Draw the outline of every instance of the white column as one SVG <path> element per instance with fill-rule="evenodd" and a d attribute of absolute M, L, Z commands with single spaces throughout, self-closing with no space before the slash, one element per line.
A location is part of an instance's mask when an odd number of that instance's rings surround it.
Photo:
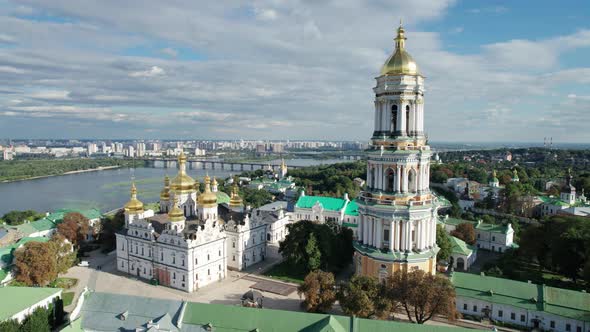
<path fill-rule="evenodd" d="M 387 123 L 387 115 L 386 104 L 383 100 L 381 103 L 382 117 L 382 123 L 381 130 L 383 131 L 387 131 L 388 124 Z"/>
<path fill-rule="evenodd" d="M 360 215 L 359 220 L 357 235 L 357 241 L 362 242 L 363 242 L 363 227 L 364 221 L 363 223 L 364 217 L 363 215 Z"/>
<path fill-rule="evenodd" d="M 419 220 L 416 227 L 416 246 L 419 251 L 422 247 L 422 224 Z"/>
<path fill-rule="evenodd" d="M 362 241 L 364 245 L 367 245 L 368 243 L 368 217 L 364 217 L 362 221 L 363 234 Z"/>
<path fill-rule="evenodd" d="M 395 191 L 397 192 L 401 192 L 401 184 L 402 180 L 401 175 L 401 166 L 399 165 L 397 165 L 396 178 L 396 186 Z"/>
<path fill-rule="evenodd" d="M 393 248 L 395 251 L 399 250 L 399 228 L 399 221 L 394 220 L 393 223 L 394 231 L 393 244 Z"/>
<path fill-rule="evenodd" d="M 393 252 L 394 250 L 395 229 L 395 223 L 396 222 L 392 221 L 390 223 L 389 243 L 389 250 Z"/>
<path fill-rule="evenodd" d="M 408 248 L 408 223 L 407 221 L 403 221 L 402 224 L 402 240 L 401 249 L 402 251 L 406 251 Z"/>
<path fill-rule="evenodd" d="M 414 229 L 412 221 L 408 221 L 408 250 L 410 250 L 411 251 L 413 247 L 414 241 L 412 237 L 412 232 Z"/>
<path fill-rule="evenodd" d="M 374 130 L 378 130 L 379 126 L 378 120 L 379 112 L 380 112 L 379 105 L 378 101 L 375 101 L 374 104 L 375 111 L 374 120 Z"/>
<path fill-rule="evenodd" d="M 376 223 L 374 219 L 375 218 L 372 218 L 371 223 L 371 235 L 370 244 L 371 246 L 375 246 L 376 242 L 375 239 L 376 227 Z"/>
<path fill-rule="evenodd" d="M 431 221 L 431 246 L 435 246 L 434 245 L 436 241 L 436 226 L 437 228 L 436 220 L 435 218 L 431 218 L 430 223 Z"/>
<path fill-rule="evenodd" d="M 400 103 L 400 105 L 399 116 L 398 116 L 402 135 L 406 135 L 406 116 L 405 103 Z"/>

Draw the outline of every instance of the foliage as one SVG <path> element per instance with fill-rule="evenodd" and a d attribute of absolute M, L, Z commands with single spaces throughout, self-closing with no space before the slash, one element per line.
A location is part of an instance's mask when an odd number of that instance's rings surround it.
<path fill-rule="evenodd" d="M 32 314 L 26 317 L 21 326 L 20 331 L 25 332 L 50 332 L 50 322 L 49 318 L 50 314 L 49 310 L 43 307 L 39 307 L 34 310 Z"/>
<path fill-rule="evenodd" d="M 73 300 L 75 293 L 73 292 L 64 292 L 63 294 L 62 292 L 63 306 L 67 306 L 71 304 L 73 301 Z"/>
<path fill-rule="evenodd" d="M 99 237 L 100 241 L 104 247 L 109 251 L 116 249 L 116 233 L 124 228 L 125 222 L 124 210 L 119 210 L 116 214 L 111 216 L 107 216 L 101 220 L 102 227 L 101 228 L 101 233 Z"/>
<path fill-rule="evenodd" d="M 450 257 L 452 250 L 452 244 L 449 236 L 442 225 L 437 225 L 436 236 L 436 243 L 440 250 L 437 255 L 437 260 L 448 261 Z"/>
<path fill-rule="evenodd" d="M 324 195 L 341 197 L 344 193 L 348 193 L 349 197 L 353 198 L 357 196 L 360 189 L 353 181 L 354 178 L 366 179 L 366 162 L 358 161 L 349 163 L 340 163 L 329 165 L 325 165 L 309 167 L 298 169 L 289 170 L 289 175 L 294 177 L 297 185 L 306 188 L 311 188 L 312 194 L 317 195 Z"/>
<path fill-rule="evenodd" d="M 446 277 L 439 275 L 432 275 L 421 270 L 414 270 L 410 272 L 397 271 L 392 275 L 387 278 L 384 285 L 385 289 L 385 297 L 392 303 L 398 303 L 404 309 L 409 320 L 416 323 L 421 324 L 429 320 L 435 315 L 442 315 L 451 320 L 455 319 L 457 315 L 454 302 L 455 296 L 455 291 L 452 284 Z"/>
<path fill-rule="evenodd" d="M 58 278 L 51 282 L 48 286 L 51 287 L 56 288 L 69 289 L 73 287 L 77 284 L 78 280 L 79 279 L 74 278 L 70 278 L 60 277 L 62 278 Z"/>
<path fill-rule="evenodd" d="M 91 169 L 102 167 L 114 166 L 133 167 L 140 167 L 145 165 L 144 161 L 118 159 L 111 158 L 89 159 L 79 158 L 77 159 L 52 159 L 30 160 L 20 160 L 4 161 L 0 162 L 0 181 L 10 181 L 21 180 L 35 177 L 56 175 L 63 174 L 67 172 Z"/>
<path fill-rule="evenodd" d="M 10 320 L 0 321 L 0 331 L 5 332 L 19 332 L 20 328 L 20 325 L 17 320 L 12 319 Z"/>
<path fill-rule="evenodd" d="M 265 190 L 259 190 L 247 187 L 240 187 L 240 195 L 243 199 L 245 205 L 250 206 L 253 208 L 257 208 L 261 206 L 272 202 L 273 198 L 272 194 Z M 230 186 L 225 186 L 228 187 Z"/>
<path fill-rule="evenodd" d="M 299 286 L 298 291 L 299 296 L 304 295 L 305 299 L 302 304 L 306 311 L 324 313 L 331 309 L 336 300 L 335 281 L 333 273 L 318 270 L 310 272 L 306 277 L 303 284 Z"/>
<path fill-rule="evenodd" d="M 72 244 L 67 241 L 63 236 L 59 234 L 55 234 L 48 243 L 52 252 L 56 257 L 56 267 L 57 273 L 65 273 L 72 266 L 73 266 L 76 259 L 76 253 L 77 252 L 73 251 Z"/>
<path fill-rule="evenodd" d="M 264 275 L 272 278 L 277 279 L 284 281 L 293 283 L 302 284 L 305 277 L 306 273 L 305 269 L 296 267 L 285 261 L 275 265 L 264 273 Z"/>
<path fill-rule="evenodd" d="M 53 247 L 50 243 L 34 242 L 28 242 L 21 248 L 15 251 L 16 280 L 25 283 L 30 286 L 37 285 L 44 286 L 56 278 L 58 273 L 57 266 L 57 257 Z"/>
<path fill-rule="evenodd" d="M 476 241 L 476 234 L 475 229 L 472 223 L 471 223 L 465 222 L 467 223 L 462 223 L 456 226 L 456 227 L 451 233 L 451 235 L 456 237 L 464 241 L 468 244 L 473 245 L 475 245 Z"/>
<path fill-rule="evenodd" d="M 79 247 L 80 243 L 84 241 L 90 229 L 89 220 L 85 216 L 78 212 L 70 212 L 64 216 L 63 221 L 57 225 L 57 232 L 63 236 L 75 246 Z"/>
<path fill-rule="evenodd" d="M 26 221 L 34 221 L 43 218 L 44 214 L 31 210 L 27 210 L 25 211 L 11 211 L 3 215 L 3 216 L 0 220 L 0 224 L 3 220 L 6 224 L 14 226 L 22 224 Z"/>
<path fill-rule="evenodd" d="M 434 187 L 434 185 L 431 189 L 438 195 L 442 196 L 449 201 L 452 205 L 451 211 L 450 215 L 453 217 L 460 217 L 462 209 L 459 207 L 458 203 L 458 199 L 454 192 L 448 189 L 440 187 Z"/>
<path fill-rule="evenodd" d="M 348 315 L 363 318 L 370 318 L 372 317 L 385 318 L 388 313 L 392 311 L 392 303 L 386 300 L 383 295 L 383 287 L 375 277 L 354 275 L 348 283 L 344 283 L 341 285 L 337 295 L 338 300 L 343 311 Z"/>
<path fill-rule="evenodd" d="M 332 271 L 338 271 L 349 264 L 351 262 L 354 251 L 352 244 L 352 231 L 345 227 L 341 227 L 334 223 L 318 224 L 311 221 L 304 220 L 288 225 L 289 232 L 284 241 L 280 243 L 279 251 L 288 262 L 292 265 L 293 269 L 302 269 L 306 271 L 312 271 L 314 267 Z M 319 258 L 320 264 L 316 265 Z M 319 249 L 319 255 L 316 249 Z M 312 244 L 308 246 L 311 241 Z"/>
<path fill-rule="evenodd" d="M 570 278 L 575 282 L 580 276 L 585 277 L 589 276 L 584 272 L 590 252 L 590 224 L 586 218 L 570 216 L 552 216 L 546 220 L 539 226 L 532 226 L 523 231 L 521 235 L 519 254 L 524 257 L 535 259 L 541 268 L 546 268 L 552 271 L 558 272 Z M 590 283 L 590 279 L 585 279 L 587 283 Z"/>

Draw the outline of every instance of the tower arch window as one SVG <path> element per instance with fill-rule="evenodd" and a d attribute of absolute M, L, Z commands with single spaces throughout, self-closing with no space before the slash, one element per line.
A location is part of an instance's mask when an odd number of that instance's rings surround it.
<path fill-rule="evenodd" d="M 390 131 L 393 133 L 395 133 L 397 129 L 398 108 L 398 106 L 396 105 L 392 105 L 391 112 L 391 127 Z"/>
<path fill-rule="evenodd" d="M 369 185 L 373 188 L 375 188 L 375 169 L 376 168 L 372 167 L 370 173 L 371 171 L 371 185 Z"/>
<path fill-rule="evenodd" d="M 410 133 L 410 106 L 408 105 L 406 105 L 406 109 L 405 113 L 406 119 L 405 124 L 406 122 L 406 134 L 409 135 Z"/>
<path fill-rule="evenodd" d="M 417 177 L 416 172 L 414 169 L 410 169 L 408 173 L 408 188 L 410 192 L 417 192 Z"/>
<path fill-rule="evenodd" d="M 391 168 L 387 170 L 386 177 L 386 191 L 390 192 L 394 192 L 395 191 L 394 187 L 395 179 L 395 174 L 394 172 Z"/>

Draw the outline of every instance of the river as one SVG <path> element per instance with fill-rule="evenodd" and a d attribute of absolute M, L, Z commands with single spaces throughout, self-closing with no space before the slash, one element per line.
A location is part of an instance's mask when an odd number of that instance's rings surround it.
<path fill-rule="evenodd" d="M 113 210 L 125 204 L 129 198 L 129 193 L 131 177 L 135 177 L 139 199 L 145 203 L 158 201 L 160 192 L 163 187 L 164 176 L 169 175 L 172 179 L 178 171 L 173 168 L 151 168 L 144 167 L 135 169 L 121 168 L 72 174 L 5 183 L 0 183 L 0 216 L 11 210 L 35 210 L 41 212 L 52 211 L 62 208 L 97 208 L 102 212 Z M 194 169 L 188 169 L 186 173 L 202 182 L 205 175 L 216 176 L 220 178 L 226 178 L 232 174 L 231 170 Z M 312 159 L 292 159 L 286 161 L 287 165 L 302 166 L 308 166 L 322 164 L 330 164 L 348 161 L 339 159 L 316 160 Z M 280 164 L 280 160 L 273 160 L 271 164 Z"/>

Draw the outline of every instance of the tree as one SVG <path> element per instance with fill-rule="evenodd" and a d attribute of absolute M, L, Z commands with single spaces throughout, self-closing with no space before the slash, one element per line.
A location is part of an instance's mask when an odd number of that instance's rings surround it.
<path fill-rule="evenodd" d="M 81 242 L 85 240 L 90 228 L 89 221 L 85 216 L 77 212 L 70 212 L 64 216 L 63 220 L 57 227 L 58 233 L 62 235 L 75 246 L 78 247 Z"/>
<path fill-rule="evenodd" d="M 8 320 L 0 321 L 0 331 L 7 332 L 19 332 L 20 328 L 20 325 L 17 320 L 12 319 Z"/>
<path fill-rule="evenodd" d="M 26 221 L 33 221 L 42 218 L 44 215 L 32 210 L 27 210 L 25 211 L 11 211 L 3 215 L 2 219 L 6 224 L 15 226 L 22 224 Z"/>
<path fill-rule="evenodd" d="M 63 236 L 59 234 L 54 234 L 48 244 L 50 246 L 54 256 L 57 257 L 56 262 L 56 269 L 58 274 L 67 272 L 70 267 L 73 266 L 76 259 L 76 253 L 77 252 L 73 251 L 72 244 Z"/>
<path fill-rule="evenodd" d="M 319 268 L 321 264 L 321 253 L 319 247 L 318 249 L 317 241 L 314 234 L 312 233 L 309 238 L 307 243 L 305 249 L 307 256 L 307 266 L 308 270 L 313 271 Z"/>
<path fill-rule="evenodd" d="M 476 241 L 476 236 L 475 229 L 472 223 L 462 223 L 458 225 L 454 228 L 456 229 L 451 232 L 451 235 L 456 237 L 462 240 L 471 245 L 475 245 Z"/>
<path fill-rule="evenodd" d="M 385 318 L 388 312 L 392 311 L 393 306 L 383 297 L 382 286 L 375 277 L 365 276 L 360 276 L 354 275 L 348 283 L 342 284 L 337 294 L 338 300 L 343 311 L 348 315 L 363 318 L 368 318 L 372 317 Z"/>
<path fill-rule="evenodd" d="M 409 320 L 416 323 L 421 324 L 429 320 L 435 315 L 442 315 L 451 320 L 456 319 L 455 298 L 455 291 L 450 281 L 445 277 L 438 275 L 432 275 L 421 270 L 414 270 L 410 272 L 398 271 L 388 277 L 385 282 L 385 295 L 391 302 L 398 303 L 404 309 Z"/>
<path fill-rule="evenodd" d="M 298 293 L 301 297 L 302 293 L 305 298 L 302 304 L 307 312 L 315 312 L 324 313 L 331 309 L 336 300 L 336 296 L 334 275 L 332 273 L 319 270 L 310 272 L 305 278 L 304 282 L 298 289 Z"/>
<path fill-rule="evenodd" d="M 437 260 L 442 260 L 447 261 L 450 257 L 452 250 L 452 244 L 448 235 L 443 226 L 437 224 L 436 237 L 436 241 L 437 245 L 440 249 L 437 255 Z"/>
<path fill-rule="evenodd" d="M 49 243 L 35 242 L 28 242 L 23 247 L 16 250 L 15 253 L 16 280 L 24 283 L 30 286 L 37 285 L 43 286 L 56 278 L 58 274 L 56 260 L 56 255 L 52 247 Z"/>
<path fill-rule="evenodd" d="M 114 216 L 110 216 L 106 217 L 102 220 L 102 224 L 101 233 L 99 238 L 101 243 L 107 249 L 112 250 L 116 249 L 116 232 L 122 230 L 125 224 L 125 220 L 124 211 L 120 209 Z"/>
<path fill-rule="evenodd" d="M 25 332 L 50 332 L 49 316 L 50 314 L 47 308 L 41 307 L 37 307 L 32 314 L 26 317 L 22 324 L 20 331 Z"/>

